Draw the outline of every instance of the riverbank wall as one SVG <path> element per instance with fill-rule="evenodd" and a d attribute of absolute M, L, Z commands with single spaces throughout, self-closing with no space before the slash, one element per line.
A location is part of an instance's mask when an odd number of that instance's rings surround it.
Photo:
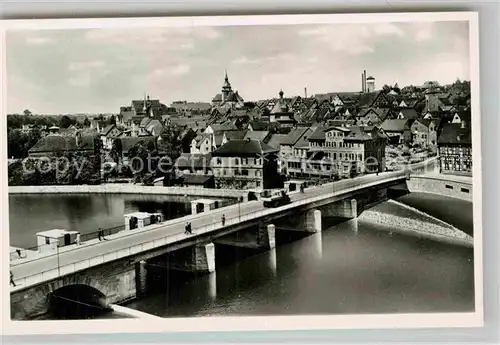
<path fill-rule="evenodd" d="M 190 187 L 174 187 L 152 186 L 147 186 L 128 184 L 103 184 L 99 185 L 61 185 L 39 186 L 11 186 L 8 190 L 9 194 L 142 194 L 146 195 L 150 194 L 161 195 L 191 196 L 229 198 L 238 198 L 247 194 L 243 190 L 229 189 L 217 189 Z"/>
<path fill-rule="evenodd" d="M 425 175 L 411 175 L 411 178 L 407 182 L 408 190 L 411 192 L 436 194 L 472 202 L 473 201 L 472 178 L 468 177 L 456 176 L 437 174 L 427 174 Z"/>
<path fill-rule="evenodd" d="M 376 209 L 365 210 L 359 218 L 361 220 L 377 224 L 387 228 L 394 232 L 425 238 L 445 243 L 473 248 L 474 244 L 473 237 L 449 224 L 418 210 L 406 205 L 393 200 L 387 202 L 412 211 L 419 215 L 418 219 L 414 219 L 383 212 Z M 429 220 L 421 220 L 427 218 Z"/>

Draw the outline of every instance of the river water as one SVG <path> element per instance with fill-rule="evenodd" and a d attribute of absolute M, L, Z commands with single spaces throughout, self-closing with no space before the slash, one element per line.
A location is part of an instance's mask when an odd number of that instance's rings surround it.
<path fill-rule="evenodd" d="M 191 207 L 190 200 L 197 199 L 193 197 L 184 197 L 149 195 L 109 194 L 77 194 L 73 195 L 51 194 L 10 194 L 9 202 L 10 244 L 24 248 L 36 246 L 36 232 L 54 229 L 61 229 L 76 230 L 83 234 L 94 232 L 101 228 L 105 229 L 124 225 L 124 214 L 138 211 L 143 212 L 161 212 L 166 220 L 181 217 L 191 213 Z M 224 204 L 231 203 L 231 200 L 223 200 Z"/>
<path fill-rule="evenodd" d="M 192 316 L 319 314 L 438 312 L 474 311 L 474 277 L 473 250 L 461 247 L 390 233 L 374 224 L 355 219 L 325 227 L 322 233 L 291 240 L 290 236 L 277 236 L 277 248 L 272 251 L 250 256 L 242 251 L 238 252 L 239 260 L 227 259 L 228 248 L 216 246 L 217 273 L 199 276 L 177 273 L 160 268 L 155 287 L 147 296 L 129 303 L 124 306 L 163 317 L 185 317 Z M 66 224 L 72 224 L 79 229 L 90 228 L 101 219 L 109 219 L 110 226 L 120 224 L 124 210 L 137 207 L 137 199 L 116 195 L 91 195 L 89 199 L 18 195 L 10 197 L 11 226 L 36 225 L 44 224 L 46 228 L 62 227 Z M 472 204 L 443 197 L 425 194 L 411 194 L 398 200 L 448 222 L 466 232 L 472 233 Z M 16 243 L 33 242 L 33 230 L 26 226 L 13 228 L 10 239 Z M 26 217 L 26 213 L 12 205 L 25 205 L 34 216 Z M 169 206 L 173 212 L 188 212 L 186 208 Z"/>

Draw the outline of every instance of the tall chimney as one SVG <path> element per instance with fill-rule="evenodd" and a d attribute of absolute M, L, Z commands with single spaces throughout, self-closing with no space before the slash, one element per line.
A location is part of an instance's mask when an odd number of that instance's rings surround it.
<path fill-rule="evenodd" d="M 366 92 L 367 91 L 366 78 L 366 70 L 364 70 L 363 73 L 363 92 Z"/>
<path fill-rule="evenodd" d="M 361 76 L 362 82 L 362 93 L 364 93 L 364 75 L 362 72 Z"/>
<path fill-rule="evenodd" d="M 307 87 L 305 87 L 304 90 L 304 94 L 305 96 L 303 97 L 307 98 Z"/>

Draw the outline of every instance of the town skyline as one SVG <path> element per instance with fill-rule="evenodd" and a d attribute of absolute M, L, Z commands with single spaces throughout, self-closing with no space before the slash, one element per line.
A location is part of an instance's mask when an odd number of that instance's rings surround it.
<path fill-rule="evenodd" d="M 281 89 L 286 97 L 303 96 L 305 87 L 308 95 L 336 92 L 361 92 L 361 73 L 365 70 L 376 79 L 376 89 L 398 82 L 399 86 L 420 85 L 431 79 L 443 84 L 453 83 L 456 79 L 469 80 L 468 22 L 429 22 L 424 23 L 342 24 L 247 27 L 195 27 L 191 28 L 107 29 L 9 32 L 7 36 L 7 113 L 21 113 L 24 109 L 43 114 L 94 113 L 117 113 L 120 106 L 129 104 L 131 99 L 142 99 L 146 94 L 167 104 L 177 101 L 208 102 L 220 91 L 226 69 L 232 86 L 247 102 L 276 97 Z M 324 79 L 325 72 L 334 77 Z"/>

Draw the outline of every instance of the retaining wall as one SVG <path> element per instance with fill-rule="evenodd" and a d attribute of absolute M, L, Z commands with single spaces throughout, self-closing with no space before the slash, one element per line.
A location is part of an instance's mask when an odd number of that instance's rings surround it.
<path fill-rule="evenodd" d="M 437 175 L 435 176 L 412 175 L 410 179 L 407 181 L 407 185 L 410 192 L 425 193 L 437 194 L 472 202 L 473 198 L 472 179 L 468 183 L 466 179 L 460 180 L 451 178 L 447 179 L 446 177 Z"/>
<path fill-rule="evenodd" d="M 174 187 L 152 186 L 147 186 L 128 184 L 104 184 L 100 185 L 74 185 L 68 186 L 64 185 L 30 186 L 11 186 L 8 190 L 9 194 L 79 194 L 100 194 L 98 193 L 107 194 L 152 194 L 175 195 L 181 195 L 230 198 L 237 198 L 246 193 L 244 191 L 233 189 L 215 189 L 191 187 Z"/>

